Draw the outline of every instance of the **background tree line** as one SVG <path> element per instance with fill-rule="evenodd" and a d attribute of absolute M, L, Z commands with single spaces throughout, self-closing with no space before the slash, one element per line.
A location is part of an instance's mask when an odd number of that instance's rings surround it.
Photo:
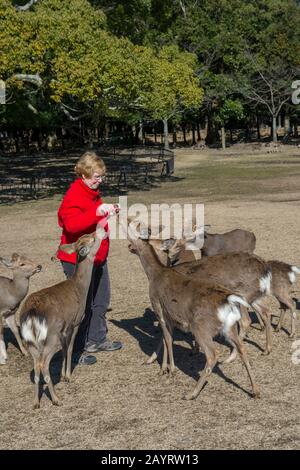
<path fill-rule="evenodd" d="M 35 139 L 41 148 L 45 136 L 62 137 L 68 134 L 75 142 L 98 141 L 108 136 L 110 125 L 129 142 L 141 140 L 143 127 L 164 133 L 166 147 L 171 129 L 176 143 L 176 129 L 192 128 L 193 142 L 200 138 L 200 127 L 206 126 L 206 143 L 215 144 L 221 139 L 224 147 L 226 131 L 245 128 L 246 137 L 251 138 L 251 130 L 255 128 L 259 139 L 262 122 L 271 126 L 273 140 L 277 140 L 277 125 L 284 124 L 286 135 L 292 130 L 297 131 L 299 108 L 291 103 L 292 82 L 300 77 L 300 6 L 297 0 L 89 0 L 47 0 L 23 1 L 0 0 L 0 77 L 6 84 L 6 105 L 0 105 L 0 135 L 12 135 L 17 150 L 22 138 L 28 145 Z M 36 76 L 36 80 L 28 80 L 24 75 Z"/>

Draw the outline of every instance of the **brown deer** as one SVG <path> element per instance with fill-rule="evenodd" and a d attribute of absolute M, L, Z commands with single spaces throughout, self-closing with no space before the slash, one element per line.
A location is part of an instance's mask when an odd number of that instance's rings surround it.
<path fill-rule="evenodd" d="M 23 255 L 13 253 L 10 259 L 6 258 L 0 257 L 0 263 L 10 269 L 13 275 L 12 279 L 0 275 L 0 364 L 5 364 L 7 359 L 7 354 L 3 334 L 4 324 L 10 328 L 15 335 L 19 348 L 24 355 L 29 355 L 23 344 L 16 323 L 15 314 L 21 302 L 26 296 L 28 292 L 30 278 L 36 273 L 40 272 L 42 267 Z"/>
<path fill-rule="evenodd" d="M 71 360 L 74 341 L 80 324 L 84 316 L 87 295 L 92 275 L 94 258 L 106 233 L 103 228 L 98 225 L 97 232 L 80 237 L 77 242 L 67 245 L 61 245 L 60 249 L 69 253 L 76 252 L 78 257 L 74 277 L 29 295 L 22 306 L 18 317 L 22 336 L 33 358 L 34 364 L 35 397 L 34 402 L 34 408 L 40 408 L 39 387 L 41 372 L 49 390 L 53 404 L 58 406 L 59 400 L 54 389 L 49 370 L 50 362 L 55 353 L 62 349 L 63 355 L 62 378 L 69 382 L 71 375 Z"/>
<path fill-rule="evenodd" d="M 204 371 L 195 388 L 192 392 L 186 395 L 185 399 L 193 399 L 197 397 L 218 361 L 218 355 L 213 338 L 218 334 L 224 334 L 230 343 L 237 349 L 246 368 L 251 382 L 254 397 L 259 397 L 259 392 L 253 378 L 249 362 L 246 355 L 245 348 L 238 334 L 237 323 L 240 319 L 239 305 L 249 306 L 241 296 L 235 295 L 231 290 L 218 286 L 216 283 L 191 279 L 175 270 L 163 266 L 157 257 L 153 248 L 147 240 L 137 239 L 129 234 L 130 250 L 138 254 L 149 281 L 149 295 L 152 306 L 157 315 L 163 332 L 164 352 L 162 368 L 163 372 L 167 370 L 167 361 L 169 357 L 170 373 L 174 372 L 175 368 L 172 345 L 172 336 L 173 328 L 177 327 L 184 331 L 188 331 L 192 333 L 206 357 L 206 363 Z"/>

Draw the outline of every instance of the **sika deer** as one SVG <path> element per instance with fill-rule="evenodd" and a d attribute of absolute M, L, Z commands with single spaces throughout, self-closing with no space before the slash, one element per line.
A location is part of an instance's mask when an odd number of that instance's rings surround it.
<path fill-rule="evenodd" d="M 138 254 L 149 281 L 149 294 L 151 303 L 159 319 L 164 334 L 164 354 L 162 371 L 167 369 L 167 354 L 169 358 L 171 374 L 175 369 L 172 346 L 172 331 L 175 326 L 185 331 L 191 331 L 206 357 L 206 363 L 204 371 L 195 388 L 192 392 L 186 395 L 185 399 L 193 399 L 197 397 L 219 359 L 213 339 L 217 334 L 223 333 L 231 344 L 236 347 L 247 370 L 251 383 L 254 398 L 259 396 L 259 391 L 253 379 L 249 362 L 246 355 L 245 348 L 238 335 L 237 322 L 240 318 L 240 313 L 238 305 L 248 306 L 247 302 L 241 297 L 234 294 L 229 290 L 212 283 L 190 279 L 174 270 L 163 266 L 158 259 L 154 250 L 146 240 L 134 239 L 129 236 L 132 250 Z"/>
<path fill-rule="evenodd" d="M 12 270 L 13 278 L 11 279 L 1 276 L 0 279 L 0 364 L 5 364 L 7 359 L 7 354 L 5 344 L 3 337 L 3 329 L 5 324 L 11 329 L 15 336 L 20 349 L 24 355 L 29 355 L 23 345 L 15 319 L 15 314 L 20 304 L 27 294 L 29 287 L 29 279 L 36 273 L 41 271 L 42 266 L 35 263 L 26 257 L 17 253 L 13 253 L 10 259 L 0 257 L 0 263 Z"/>
<path fill-rule="evenodd" d="M 175 265 L 171 269 L 193 279 L 208 281 L 220 285 L 234 292 L 237 292 L 243 296 L 252 307 L 258 315 L 262 317 L 266 330 L 266 347 L 263 354 L 267 354 L 271 353 L 272 343 L 270 317 L 270 313 L 268 309 L 260 303 L 260 299 L 267 294 L 271 294 L 271 286 L 272 276 L 269 264 L 257 256 L 246 253 L 234 253 L 230 254 L 218 255 L 207 257 L 197 261 Z M 241 327 L 241 339 L 244 337 L 251 321 L 246 308 L 242 306 Z M 162 345 L 162 339 L 157 349 L 147 361 L 148 365 L 156 360 Z M 166 241 L 161 241 L 153 246 L 160 252 Z M 234 349 L 232 353 L 225 362 L 231 362 L 236 357 L 236 352 Z M 147 234 L 143 228 L 141 233 L 143 238 L 147 238 Z M 130 251 L 135 252 L 133 248 L 129 246 Z"/>
<path fill-rule="evenodd" d="M 166 240 L 164 240 L 159 249 L 166 252 L 168 256 L 170 264 L 173 265 L 188 261 L 192 261 L 193 256 L 195 260 L 195 254 L 200 250 L 202 257 L 211 256 L 218 254 L 222 254 L 242 252 L 247 253 L 253 253 L 256 245 L 256 238 L 253 232 L 240 229 L 236 229 L 222 234 L 209 234 L 205 229 L 208 226 L 204 226 L 204 235 L 202 229 L 196 229 L 191 236 L 178 239 L 173 238 Z M 197 238 L 201 233 L 204 238 L 202 248 L 198 244 Z"/>
<path fill-rule="evenodd" d="M 281 314 L 275 331 L 279 332 L 282 326 L 282 323 L 287 309 L 289 309 L 291 313 L 292 322 L 290 337 L 294 337 L 296 330 L 296 316 L 295 305 L 290 293 L 292 285 L 296 282 L 296 274 L 300 274 L 300 269 L 296 266 L 285 263 L 278 261 L 273 260 L 268 262 L 268 264 L 272 271 L 272 277 L 271 292 L 273 296 L 277 299 L 280 305 L 281 310 Z"/>
<path fill-rule="evenodd" d="M 86 300 L 92 275 L 94 258 L 106 233 L 98 224 L 97 232 L 80 237 L 75 243 L 60 246 L 60 249 L 69 253 L 77 252 L 77 265 L 73 277 L 50 287 L 43 289 L 28 296 L 20 311 L 19 322 L 22 336 L 27 345 L 34 362 L 35 399 L 34 404 L 35 409 L 40 407 L 39 390 L 40 374 L 42 373 L 50 393 L 53 405 L 58 405 L 59 401 L 54 389 L 49 370 L 49 364 L 54 354 L 62 348 L 63 354 L 62 378 L 69 382 L 71 375 L 71 359 L 74 341 L 80 324 L 84 315 Z"/>

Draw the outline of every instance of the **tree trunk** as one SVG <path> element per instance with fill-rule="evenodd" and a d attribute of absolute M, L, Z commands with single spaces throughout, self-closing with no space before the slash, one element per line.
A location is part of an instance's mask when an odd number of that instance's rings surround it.
<path fill-rule="evenodd" d="M 138 139 L 138 143 L 143 143 L 143 125 L 142 121 L 140 121 L 139 126 Z"/>
<path fill-rule="evenodd" d="M 289 135 L 291 130 L 290 125 L 290 119 L 289 115 L 286 114 L 284 120 L 284 133 L 285 135 Z"/>
<path fill-rule="evenodd" d="M 200 126 L 198 121 L 197 123 L 197 140 L 200 141 L 201 139 Z"/>
<path fill-rule="evenodd" d="M 177 132 L 176 125 L 174 125 L 173 128 L 173 148 L 176 148 L 177 144 Z"/>
<path fill-rule="evenodd" d="M 164 147 L 165 149 L 169 149 L 169 139 L 168 124 L 168 120 L 166 119 L 163 120 L 164 132 Z"/>
<path fill-rule="evenodd" d="M 206 138 L 205 140 L 207 145 L 213 145 L 219 142 L 219 135 L 218 131 L 214 122 L 213 114 L 212 113 L 208 113 L 207 118 L 207 133 Z"/>
<path fill-rule="evenodd" d="M 294 137 L 297 138 L 298 136 L 298 128 L 297 124 L 298 123 L 294 124 Z"/>
<path fill-rule="evenodd" d="M 223 126 L 221 126 L 221 133 L 222 149 L 225 150 L 226 148 L 226 136 L 225 127 Z"/>
<path fill-rule="evenodd" d="M 276 116 L 272 116 L 272 140 L 273 142 L 277 142 L 277 129 Z"/>
<path fill-rule="evenodd" d="M 193 122 L 192 127 L 192 145 L 195 145 L 196 143 L 196 135 L 195 130 L 196 132 L 195 125 Z"/>
<path fill-rule="evenodd" d="M 260 115 L 256 114 L 256 118 L 257 134 L 257 139 L 259 140 L 261 139 L 260 128 L 260 123 L 259 116 Z"/>
<path fill-rule="evenodd" d="M 185 122 L 183 125 L 182 123 L 182 128 L 183 134 L 184 144 L 188 143 L 187 142 L 186 139 L 186 127 Z"/>

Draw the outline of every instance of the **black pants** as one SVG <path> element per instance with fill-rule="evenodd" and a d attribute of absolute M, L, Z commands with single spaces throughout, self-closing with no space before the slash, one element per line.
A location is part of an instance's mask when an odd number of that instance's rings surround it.
<path fill-rule="evenodd" d="M 101 343 L 106 340 L 107 330 L 106 314 L 110 301 L 110 282 L 107 263 L 106 262 L 100 266 L 94 266 L 87 299 L 84 318 L 80 326 L 75 340 L 74 349 L 76 351 L 82 351 L 87 343 Z M 72 277 L 75 269 L 75 265 L 64 261 L 62 261 L 63 270 L 67 278 Z"/>

